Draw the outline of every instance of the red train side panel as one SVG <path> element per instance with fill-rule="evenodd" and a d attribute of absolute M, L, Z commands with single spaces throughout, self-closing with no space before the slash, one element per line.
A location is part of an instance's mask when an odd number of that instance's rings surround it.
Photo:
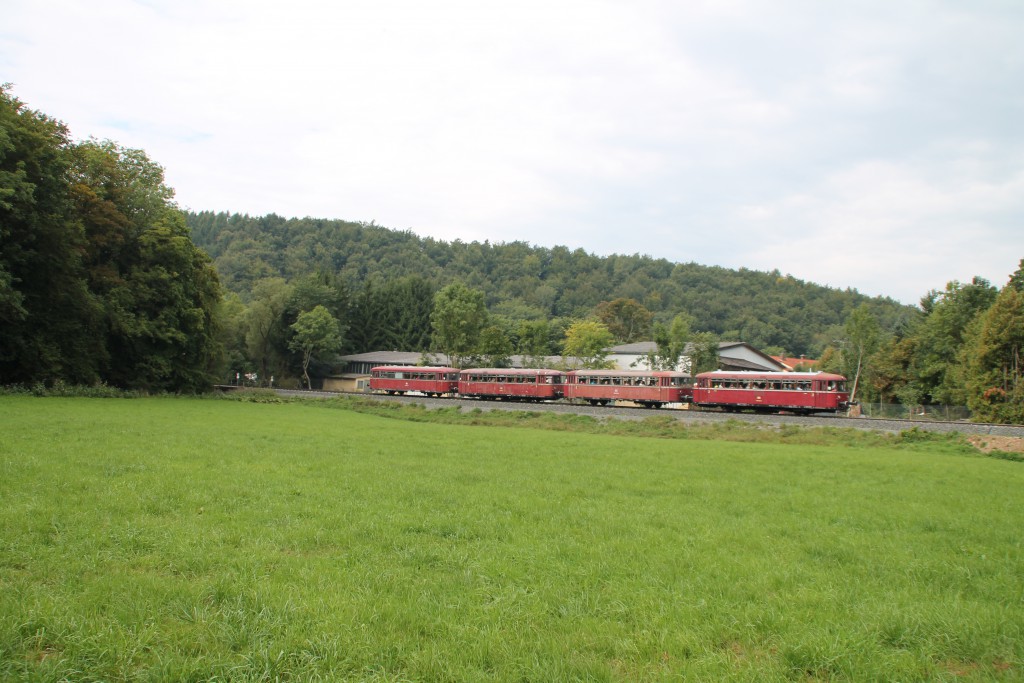
<path fill-rule="evenodd" d="M 692 378 L 688 374 L 671 371 L 577 370 L 567 373 L 565 392 L 566 398 L 583 400 L 595 405 L 603 405 L 616 400 L 632 401 L 648 407 L 659 407 L 668 403 L 688 403 L 692 397 Z"/>
<path fill-rule="evenodd" d="M 770 372 L 766 373 L 716 371 L 698 374 L 693 391 L 693 403 L 703 407 L 718 407 L 727 410 L 752 409 L 766 412 L 789 411 L 806 413 L 817 412 L 836 412 L 847 409 L 849 402 L 849 394 L 846 387 L 846 378 L 840 375 L 827 373 Z"/>
<path fill-rule="evenodd" d="M 462 370 L 457 388 L 461 396 L 481 398 L 538 401 L 560 399 L 563 395 L 564 373 L 555 370 L 537 369 L 482 368 Z"/>
<path fill-rule="evenodd" d="M 459 369 L 447 367 L 387 366 L 372 367 L 370 382 L 371 391 L 381 391 L 393 394 L 403 394 L 409 392 L 419 392 L 429 395 L 439 395 L 456 393 L 458 387 Z"/>

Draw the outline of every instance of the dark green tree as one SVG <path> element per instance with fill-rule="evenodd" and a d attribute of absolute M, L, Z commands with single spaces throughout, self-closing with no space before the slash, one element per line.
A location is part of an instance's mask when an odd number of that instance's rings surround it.
<path fill-rule="evenodd" d="M 289 338 L 285 323 L 285 313 L 292 298 L 294 288 L 282 278 L 267 278 L 257 282 L 252 293 L 252 299 L 242 318 L 247 355 L 259 370 L 258 374 L 261 382 L 267 382 L 272 375 L 280 376 L 287 372 L 288 362 L 280 351 L 287 348 Z"/>
<path fill-rule="evenodd" d="M 214 315 L 222 292 L 209 259 L 191 242 L 182 213 L 172 202 L 173 191 L 163 183 L 163 170 L 142 152 L 95 140 L 72 145 L 63 125 L 26 107 L 2 88 L 0 92 L 0 319 L 5 329 L 0 341 L 0 383 L 62 380 L 77 383 L 104 381 L 117 386 L 164 391 L 196 391 L 209 387 L 221 358 Z"/>
<path fill-rule="evenodd" d="M 89 141 L 75 146 L 72 171 L 74 200 L 89 240 L 85 255 L 89 286 L 102 301 L 109 363 L 103 372 L 108 383 L 157 391 L 201 391 L 211 385 L 221 358 L 215 312 L 222 296 L 219 280 L 208 256 L 192 243 L 182 212 L 172 201 L 173 191 L 163 183 L 163 169 L 139 150 L 127 149 L 110 142 Z"/>
<path fill-rule="evenodd" d="M 500 327 L 496 325 L 490 325 L 482 330 L 478 350 L 478 355 L 481 360 L 481 364 L 490 367 L 509 367 L 513 348 L 513 344 L 507 333 Z"/>
<path fill-rule="evenodd" d="M 1024 332 L 1024 293 L 1009 284 L 1000 293 L 991 307 L 983 313 L 967 333 L 961 356 L 965 368 L 967 403 L 975 419 L 989 422 L 1024 423 Z"/>
<path fill-rule="evenodd" d="M 652 313 L 635 299 L 622 297 L 609 301 L 600 302 L 594 311 L 598 320 L 604 324 L 612 334 L 616 341 L 623 343 L 628 343 L 649 339 L 653 317 Z"/>
<path fill-rule="evenodd" d="M 951 281 L 942 292 L 932 291 L 922 299 L 921 309 L 924 315 L 913 333 L 918 354 L 916 365 L 917 375 L 914 379 L 920 386 L 925 402 L 958 405 L 966 404 L 963 373 L 959 357 L 965 334 L 972 321 L 991 306 L 999 291 L 983 278 L 975 277 L 969 285 Z"/>
<path fill-rule="evenodd" d="M 104 343 L 102 305 L 88 288 L 82 256 L 88 245 L 81 223 L 76 218 L 68 181 L 73 154 L 68 132 L 63 124 L 37 111 L 32 111 L 0 85 L 0 330 L 0 384 L 61 380 L 87 384 L 102 380 L 101 369 L 108 356 Z"/>
<path fill-rule="evenodd" d="M 1019 292 L 1024 293 L 1024 259 L 1021 259 L 1018 268 L 1010 277 L 1008 284 L 1008 286 Z"/>

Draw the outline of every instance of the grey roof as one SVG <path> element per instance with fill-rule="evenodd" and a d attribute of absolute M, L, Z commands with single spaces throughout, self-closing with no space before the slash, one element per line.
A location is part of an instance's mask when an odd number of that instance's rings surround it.
<path fill-rule="evenodd" d="M 772 371 L 782 369 L 781 364 L 744 342 L 719 342 L 721 368 L 726 369 Z M 338 359 L 345 363 L 363 363 L 379 365 L 422 365 L 426 359 L 430 365 L 445 366 L 450 362 L 445 354 L 395 351 L 378 351 L 342 356 Z M 610 349 L 609 355 L 643 355 L 654 351 L 658 348 L 654 341 L 648 341 L 615 346 Z M 763 364 L 733 357 L 721 352 L 736 347 L 746 347 L 765 360 Z M 578 364 L 576 359 L 565 357 L 549 356 L 544 358 L 544 365 L 548 367 L 558 366 L 565 364 L 572 367 Z M 528 358 L 520 355 L 515 355 L 510 358 L 512 368 L 526 367 Z"/>
<path fill-rule="evenodd" d="M 644 341 L 618 345 L 611 347 L 609 351 L 612 354 L 645 354 L 653 352 L 657 350 L 657 344 L 653 341 Z M 756 351 L 758 350 L 744 342 L 739 342 L 723 341 L 718 343 L 719 350 L 740 346 L 744 346 Z M 688 348 L 691 343 L 687 343 Z"/>
<path fill-rule="evenodd" d="M 609 350 L 611 354 L 635 354 L 639 355 L 651 353 L 657 350 L 657 344 L 653 341 L 646 341 L 644 342 L 636 342 L 614 346 Z"/>
<path fill-rule="evenodd" d="M 719 355 L 719 362 L 721 369 L 732 370 L 752 370 L 764 372 L 776 372 L 779 368 L 756 363 L 750 361 L 733 357 Z"/>
<path fill-rule="evenodd" d="M 346 362 L 374 363 L 382 365 L 417 365 L 421 363 L 424 354 L 420 352 L 378 351 L 365 353 L 341 356 L 339 360 Z M 435 361 L 442 364 L 447 363 L 447 357 L 443 354 L 429 354 Z"/>

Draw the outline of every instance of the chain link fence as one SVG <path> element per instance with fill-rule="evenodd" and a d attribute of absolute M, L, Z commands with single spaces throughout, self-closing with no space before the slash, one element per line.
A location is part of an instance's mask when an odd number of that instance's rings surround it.
<path fill-rule="evenodd" d="M 971 411 L 965 406 L 941 405 L 909 405 L 886 403 L 864 403 L 860 405 L 862 414 L 867 417 L 918 420 L 923 421 L 969 421 L 971 417 Z"/>

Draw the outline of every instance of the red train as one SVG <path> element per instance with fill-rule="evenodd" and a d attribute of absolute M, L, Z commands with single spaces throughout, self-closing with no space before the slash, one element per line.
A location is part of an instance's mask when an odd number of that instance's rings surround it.
<path fill-rule="evenodd" d="M 850 405 L 845 376 L 827 373 L 771 372 L 766 373 L 715 371 L 698 374 L 693 390 L 693 404 L 703 407 L 715 407 L 730 411 L 749 409 L 761 412 L 787 411 L 807 414 L 815 412 L 840 412 Z"/>
<path fill-rule="evenodd" d="M 565 374 L 559 371 L 543 369 L 521 369 L 484 368 L 462 370 L 457 388 L 460 396 L 493 399 L 532 401 L 556 400 L 563 397 L 563 391 Z"/>
<path fill-rule="evenodd" d="M 593 405 L 606 405 L 613 401 L 620 400 L 632 401 L 645 407 L 658 408 L 670 403 L 686 403 L 692 399 L 692 377 L 685 373 L 670 371 L 577 370 L 567 373 L 565 394 L 566 398 L 584 400 Z"/>
<path fill-rule="evenodd" d="M 370 390 L 395 394 L 417 392 L 431 396 L 454 395 L 473 398 L 527 401 L 579 400 L 595 405 L 607 405 L 615 401 L 629 401 L 648 407 L 690 403 L 701 408 L 715 408 L 729 411 L 752 410 L 759 412 L 840 412 L 850 405 L 845 376 L 825 373 L 718 371 L 699 374 L 694 382 L 686 373 L 664 371 L 577 370 L 566 373 L 544 369 L 481 368 L 461 370 L 444 367 L 381 366 L 371 369 Z"/>
<path fill-rule="evenodd" d="M 409 392 L 418 392 L 431 396 L 438 396 L 458 393 L 459 369 L 447 367 L 384 366 L 371 368 L 370 386 L 372 391 L 382 391 L 389 394 L 403 394 Z"/>

